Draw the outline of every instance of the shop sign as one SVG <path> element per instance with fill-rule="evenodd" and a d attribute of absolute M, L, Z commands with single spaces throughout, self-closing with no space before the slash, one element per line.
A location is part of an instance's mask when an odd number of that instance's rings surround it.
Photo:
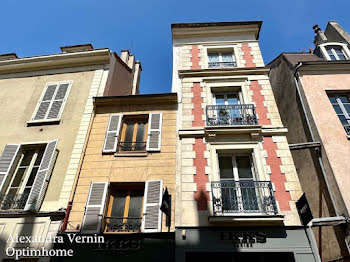
<path fill-rule="evenodd" d="M 262 232 L 219 232 L 218 237 L 219 240 L 228 240 L 232 241 L 234 247 L 253 247 L 253 244 L 258 243 L 266 243 L 266 233 Z"/>

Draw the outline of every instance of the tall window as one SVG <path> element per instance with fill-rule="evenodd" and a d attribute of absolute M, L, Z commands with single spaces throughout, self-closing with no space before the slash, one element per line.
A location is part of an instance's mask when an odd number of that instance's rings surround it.
<path fill-rule="evenodd" d="M 111 232 L 138 231 L 140 231 L 141 227 L 142 217 L 142 212 L 144 192 L 144 183 L 140 183 L 126 186 L 112 186 L 106 220 L 106 231 Z"/>
<path fill-rule="evenodd" d="M 327 45 L 329 46 L 325 46 L 325 48 L 330 59 L 331 60 L 347 60 L 349 59 L 345 53 L 343 47 L 338 45 Z"/>
<path fill-rule="evenodd" d="M 350 135 L 350 93 L 346 94 L 328 94 L 330 101 L 342 124 L 348 135 Z"/>
<path fill-rule="evenodd" d="M 146 151 L 147 132 L 148 124 L 148 115 L 146 116 L 128 117 L 124 117 L 123 120 L 122 134 L 121 137 L 119 151 Z"/>
<path fill-rule="evenodd" d="M 236 67 L 236 63 L 234 55 L 232 52 L 209 52 L 208 55 L 209 64 L 208 65 L 209 68 L 219 68 L 232 67 Z"/>
<path fill-rule="evenodd" d="M 250 155 L 242 154 L 235 155 L 219 155 L 219 159 L 220 179 L 224 186 L 221 187 L 222 209 L 228 212 L 231 211 L 235 212 L 239 210 L 242 212 L 246 211 L 253 212 L 259 210 L 257 194 L 256 189 L 253 182 L 255 180 L 254 175 L 253 169 L 252 160 Z"/>
<path fill-rule="evenodd" d="M 33 185 L 36 176 L 45 150 L 45 145 L 40 147 L 29 147 L 23 150 L 22 154 L 21 154 L 19 163 L 17 167 L 7 190 L 5 198 L 2 204 L 1 209 L 22 209 L 24 208 Z"/>

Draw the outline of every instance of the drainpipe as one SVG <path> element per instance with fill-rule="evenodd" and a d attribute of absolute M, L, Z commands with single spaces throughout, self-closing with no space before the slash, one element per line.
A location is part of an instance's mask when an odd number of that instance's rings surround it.
<path fill-rule="evenodd" d="M 309 132 L 311 136 L 312 142 L 316 142 L 311 126 L 310 122 L 301 93 L 300 88 L 298 83 L 299 75 L 297 71 L 302 65 L 301 61 L 299 63 L 294 70 L 294 80 L 296 87 L 298 95 L 306 121 Z M 318 151 L 318 162 L 320 166 L 321 170 L 322 176 L 325 182 L 327 190 L 329 194 L 332 205 L 335 211 L 335 216 L 340 216 L 334 197 L 334 195 L 329 183 L 324 166 L 322 160 L 320 153 L 322 152 Z"/>

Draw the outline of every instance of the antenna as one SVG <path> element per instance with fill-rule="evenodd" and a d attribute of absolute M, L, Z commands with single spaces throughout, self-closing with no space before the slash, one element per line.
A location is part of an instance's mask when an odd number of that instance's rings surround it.
<path fill-rule="evenodd" d="M 132 53 L 133 45 L 133 40 L 131 40 L 130 45 L 130 49 L 129 47 L 130 55 Z"/>

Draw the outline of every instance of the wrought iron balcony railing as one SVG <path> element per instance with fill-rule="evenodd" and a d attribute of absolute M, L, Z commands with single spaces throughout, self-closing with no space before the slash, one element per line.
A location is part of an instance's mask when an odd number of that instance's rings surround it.
<path fill-rule="evenodd" d="M 142 218 L 126 217 L 105 217 L 106 227 L 106 232 L 140 232 L 141 228 Z"/>
<path fill-rule="evenodd" d="M 237 63 L 235 62 L 209 62 L 208 65 L 209 68 L 227 68 L 236 67 L 237 65 Z"/>
<path fill-rule="evenodd" d="M 119 142 L 119 147 L 118 147 L 120 152 L 125 152 L 123 151 L 130 152 L 134 152 L 132 151 L 139 152 L 145 152 L 146 150 L 146 142 Z"/>
<path fill-rule="evenodd" d="M 256 115 L 255 110 L 255 106 L 251 104 L 241 104 L 239 105 L 207 105 L 206 108 L 207 122 L 206 120 L 207 126 L 212 126 L 233 125 L 254 125 L 258 124 Z"/>
<path fill-rule="evenodd" d="M 222 216 L 231 214 L 243 214 L 247 213 L 252 214 L 261 214 L 270 215 L 277 214 L 277 207 L 271 183 L 270 181 L 252 181 L 244 180 L 246 181 L 223 180 L 221 181 L 211 182 L 212 191 L 213 211 L 215 216 Z"/>
<path fill-rule="evenodd" d="M 26 204 L 29 194 L 30 193 L 24 193 L 22 194 L 0 194 L 0 209 L 1 211 L 8 210 L 23 210 Z"/>

